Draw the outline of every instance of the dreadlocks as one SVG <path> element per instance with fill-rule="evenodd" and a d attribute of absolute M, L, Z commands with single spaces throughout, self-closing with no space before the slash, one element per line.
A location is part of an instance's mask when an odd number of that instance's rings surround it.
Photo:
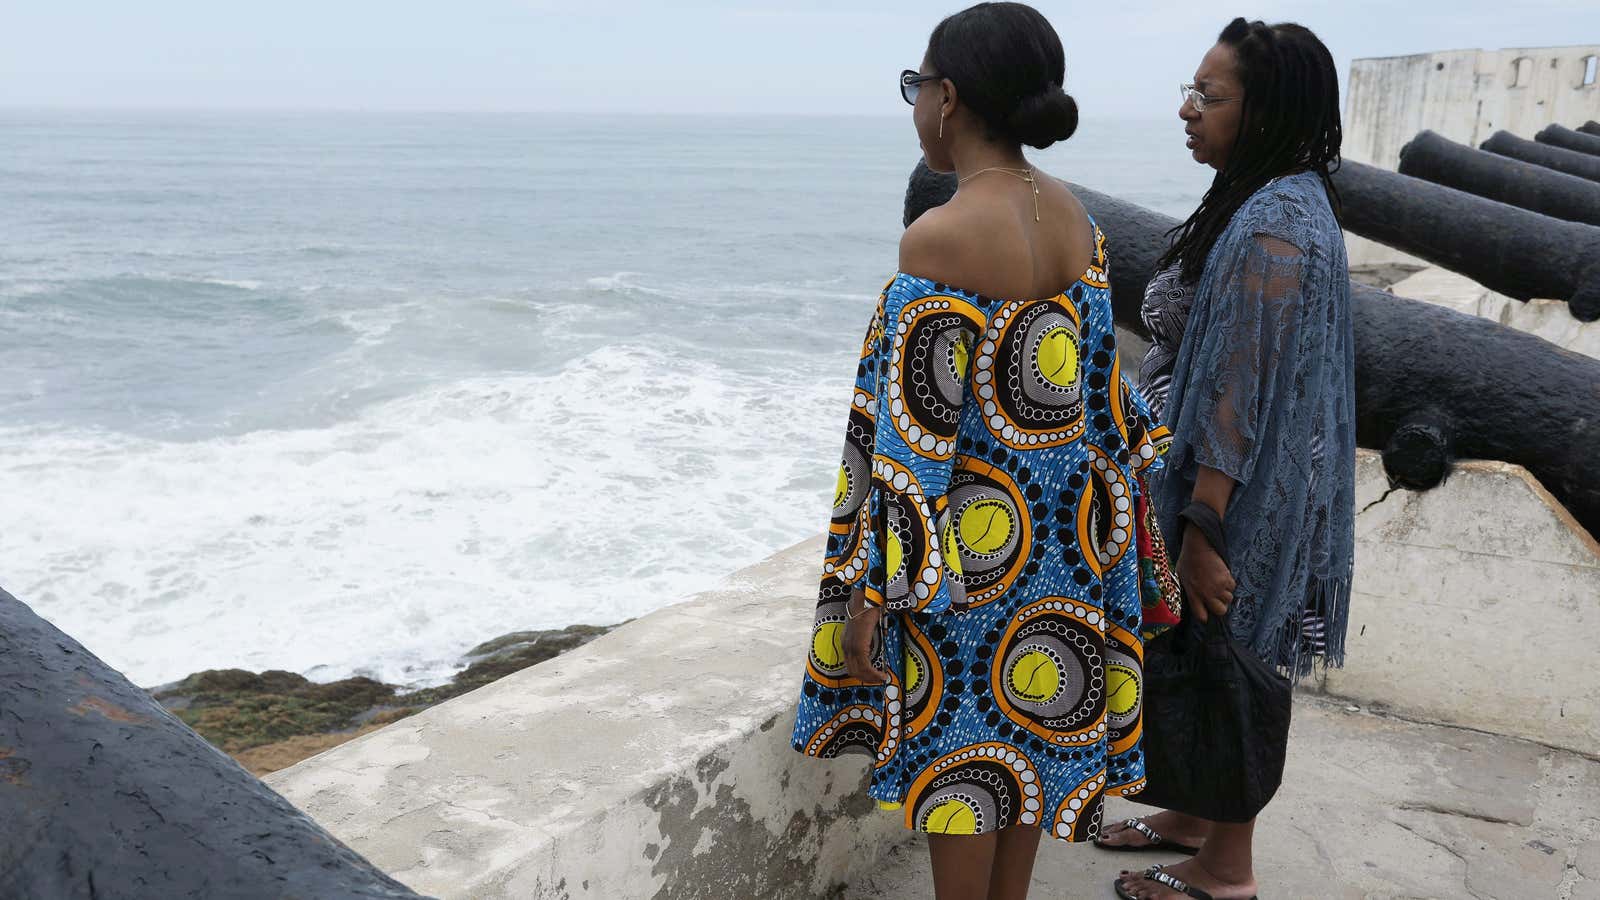
<path fill-rule="evenodd" d="M 1217 41 L 1234 49 L 1244 90 L 1238 136 L 1227 164 L 1217 175 L 1195 211 L 1171 233 L 1177 237 L 1159 262 L 1162 267 L 1181 261 L 1181 278 L 1189 283 L 1199 279 L 1209 252 L 1243 202 L 1274 178 L 1299 171 L 1313 171 L 1323 180 L 1336 216 L 1341 206 L 1330 176 L 1339 167 L 1342 132 L 1336 67 L 1326 46 L 1306 27 L 1288 23 L 1269 26 L 1260 21 L 1247 21 L 1241 16 L 1225 26 Z"/>

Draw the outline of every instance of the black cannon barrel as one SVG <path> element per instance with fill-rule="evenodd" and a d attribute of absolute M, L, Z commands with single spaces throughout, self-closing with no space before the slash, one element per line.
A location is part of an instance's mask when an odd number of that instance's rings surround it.
<path fill-rule="evenodd" d="M 1583 322 L 1600 319 L 1600 226 L 1565 221 L 1434 183 L 1348 161 L 1333 177 L 1343 203 L 1345 229 L 1467 276 L 1497 292 L 1521 300 L 1540 298 L 1566 300 L 1573 316 Z"/>
<path fill-rule="evenodd" d="M 1352 300 L 1356 358 L 1357 438 L 1361 446 L 1381 450 L 1387 472 L 1399 484 L 1419 490 L 1435 486 L 1454 457 L 1501 460 L 1525 466 L 1592 532 L 1600 533 L 1600 457 L 1591 450 L 1600 436 L 1600 361 L 1560 348 L 1540 338 L 1480 318 L 1353 283 Z M 1113 306 L 1118 324 L 1145 335 L 1138 313 L 1145 287 L 1176 219 L 1077 185 L 1070 187 L 1108 235 Z M 954 178 L 931 173 L 919 163 L 907 190 L 905 216 L 908 223 L 954 194 Z"/>
<path fill-rule="evenodd" d="M 417 898 L 417 894 L 381 872 L 167 712 L 155 700 L 9 594 L 0 592 L 0 897 L 63 900 L 177 898 L 243 900 L 293 898 Z"/>
<path fill-rule="evenodd" d="M 1600 181 L 1600 157 L 1595 157 L 1576 151 L 1526 140 L 1505 131 L 1499 131 L 1481 144 L 1480 149 L 1521 160 L 1594 181 Z"/>
<path fill-rule="evenodd" d="M 1423 131 L 1401 149 L 1398 169 L 1400 173 L 1564 220 L 1600 226 L 1600 183 L 1453 142 L 1431 131 Z"/>
<path fill-rule="evenodd" d="M 1584 153 L 1593 156 L 1600 156 L 1600 135 L 1588 134 L 1551 123 L 1535 135 L 1536 142 Z"/>
<path fill-rule="evenodd" d="M 1590 120 L 1577 129 L 1581 133 L 1600 136 L 1600 122 Z"/>

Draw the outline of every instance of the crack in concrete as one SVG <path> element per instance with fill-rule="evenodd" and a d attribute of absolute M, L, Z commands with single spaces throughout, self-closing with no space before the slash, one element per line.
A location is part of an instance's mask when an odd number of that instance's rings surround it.
<path fill-rule="evenodd" d="M 1357 514 L 1358 516 L 1365 513 L 1374 507 L 1381 504 L 1385 501 L 1394 493 L 1405 489 L 1401 487 L 1395 486 L 1386 490 L 1378 499 L 1373 501 L 1362 508 Z"/>
<path fill-rule="evenodd" d="M 1319 857 L 1330 870 L 1337 871 L 1338 868 L 1322 841 L 1314 832 L 1299 824 L 1292 826 L 1311 841 Z"/>
<path fill-rule="evenodd" d="M 1461 853 L 1446 843 L 1422 833 L 1402 822 L 1391 820 L 1392 823 L 1422 840 L 1443 850 L 1458 860 L 1462 866 L 1461 887 L 1476 900 L 1492 900 L 1473 890 L 1469 882 L 1470 868 L 1470 863 Z"/>
<path fill-rule="evenodd" d="M 1532 823 L 1487 815 L 1464 810 L 1448 808 L 1432 804 L 1404 804 L 1397 808 L 1403 811 L 1415 811 L 1457 817 L 1493 824 L 1523 828 L 1530 827 Z"/>
<path fill-rule="evenodd" d="M 1361 698 L 1351 697 L 1326 688 L 1321 688 L 1318 695 L 1305 690 L 1298 694 L 1314 702 L 1331 707 L 1342 707 L 1359 701 L 1365 703 L 1356 714 L 1411 724 L 1475 734 L 1502 740 L 1513 741 L 1594 762 L 1600 762 L 1600 753 L 1583 751 L 1575 748 L 1551 744 L 1519 735 L 1502 733 L 1457 723 L 1440 721 L 1405 715 L 1381 704 Z"/>

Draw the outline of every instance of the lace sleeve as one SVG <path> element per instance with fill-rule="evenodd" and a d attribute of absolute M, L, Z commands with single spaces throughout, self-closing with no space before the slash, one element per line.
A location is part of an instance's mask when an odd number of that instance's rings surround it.
<path fill-rule="evenodd" d="M 1292 366 L 1302 308 L 1306 260 L 1302 251 L 1287 241 L 1265 234 L 1256 234 L 1229 247 L 1206 267 L 1218 274 L 1210 280 L 1209 317 L 1191 360 L 1190 380 L 1194 397 L 1193 418 L 1186 430 L 1195 463 L 1217 469 L 1241 484 L 1250 482 L 1263 441 L 1266 416 L 1280 398 L 1275 395 L 1282 383 L 1277 376 L 1279 367 Z"/>

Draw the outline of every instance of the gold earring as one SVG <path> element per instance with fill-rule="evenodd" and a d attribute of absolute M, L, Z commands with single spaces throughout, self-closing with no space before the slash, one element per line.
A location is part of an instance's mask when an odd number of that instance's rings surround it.
<path fill-rule="evenodd" d="M 942 131 L 944 118 L 941 112 L 940 120 L 938 136 L 941 141 L 942 139 Z"/>

